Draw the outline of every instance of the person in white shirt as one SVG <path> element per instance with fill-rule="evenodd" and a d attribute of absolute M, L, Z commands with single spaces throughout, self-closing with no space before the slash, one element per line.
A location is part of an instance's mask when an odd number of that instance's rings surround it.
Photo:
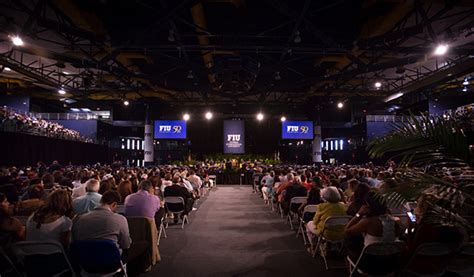
<path fill-rule="evenodd" d="M 86 213 L 92 210 L 100 205 L 100 200 L 102 195 L 98 193 L 100 186 L 99 180 L 94 179 L 90 179 L 85 183 L 86 189 L 86 194 L 77 198 L 73 200 L 73 209 L 76 215 Z"/>

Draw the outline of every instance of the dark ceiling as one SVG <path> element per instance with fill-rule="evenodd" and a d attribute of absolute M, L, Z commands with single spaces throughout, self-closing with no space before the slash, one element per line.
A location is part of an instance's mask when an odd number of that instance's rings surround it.
<path fill-rule="evenodd" d="M 385 107 L 391 102 L 412 107 L 414 101 L 429 98 L 434 93 L 463 93 L 462 81 L 473 72 L 474 34 L 474 1 L 364 0 L 289 1 L 275 0 L 250 1 L 240 0 L 177 1 L 173 0 L 75 0 L 0 0 L 0 92 L 28 94 L 37 97 L 80 103 L 96 100 L 140 100 L 186 106 L 220 105 L 224 107 L 241 105 L 310 107 L 332 105 L 335 101 L 358 102 L 362 108 Z M 434 56 L 433 51 L 440 42 L 450 45 L 448 53 L 441 57 Z M 25 42 L 24 46 L 13 46 L 10 38 L 14 35 L 20 35 Z M 55 93 L 61 85 L 68 93 L 64 96 Z M 404 94 L 398 99 L 387 101 L 387 97 Z M 380 88 L 373 87 L 376 81 L 382 83 Z"/>

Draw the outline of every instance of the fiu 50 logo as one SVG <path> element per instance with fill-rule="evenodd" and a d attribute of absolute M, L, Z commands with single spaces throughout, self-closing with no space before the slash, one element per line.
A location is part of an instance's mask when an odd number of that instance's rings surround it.
<path fill-rule="evenodd" d="M 182 129 L 182 126 L 177 125 L 173 126 L 169 125 L 160 125 L 159 128 L 159 132 L 162 133 L 180 133 Z"/>
<path fill-rule="evenodd" d="M 240 136 L 242 135 L 238 134 L 230 134 L 228 135 L 227 136 L 227 141 L 230 142 L 239 142 L 240 140 Z"/>
<path fill-rule="evenodd" d="M 307 126 L 293 126 L 289 125 L 288 127 L 287 125 L 287 133 L 294 134 L 295 134 L 299 133 L 304 134 L 308 133 L 309 129 L 309 127 Z"/>

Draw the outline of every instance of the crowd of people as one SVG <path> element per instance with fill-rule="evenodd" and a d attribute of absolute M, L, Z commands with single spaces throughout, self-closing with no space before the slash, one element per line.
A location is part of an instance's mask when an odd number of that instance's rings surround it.
<path fill-rule="evenodd" d="M 423 194 L 416 200 L 401 207 L 393 208 L 387 206 L 381 195 L 394 189 L 401 174 L 392 162 L 384 167 L 368 164 L 363 166 L 305 167 L 289 167 L 281 166 L 273 167 L 259 166 L 253 176 L 255 192 L 259 193 L 266 204 L 274 203 L 284 218 L 289 215 L 303 221 L 306 237 L 311 243 L 307 250 L 313 255 L 326 256 L 328 250 L 336 250 L 348 257 L 355 263 L 365 247 L 378 243 L 400 243 L 401 253 L 400 263 L 401 268 L 407 264 L 419 246 L 428 243 L 442 243 L 449 246 L 454 252 L 473 239 L 472 231 L 459 226 L 437 224 L 427 219 L 431 209 L 430 201 L 436 201 L 427 194 Z M 447 263 L 451 255 L 445 255 L 440 263 L 439 256 L 431 260 L 410 262 L 410 269 L 421 274 L 431 274 Z M 315 243 L 322 235 L 326 241 L 340 241 L 344 247 L 341 249 L 330 244 L 323 244 L 317 248 Z M 325 227 L 326 221 L 330 218 L 341 218 L 344 224 Z M 441 172 L 446 180 L 461 173 L 444 169 Z M 297 197 L 303 197 L 305 201 L 296 203 L 291 201 Z M 376 271 L 377 263 L 371 263 L 372 272 Z M 304 212 L 307 206 L 313 206 L 312 212 Z"/>
<path fill-rule="evenodd" d="M 60 243 L 66 251 L 75 241 L 102 240 L 113 241 L 122 254 L 123 259 L 131 264 L 138 261 L 145 250 L 149 249 L 145 244 L 131 240 L 131 227 L 129 220 L 137 217 L 148 219 L 152 224 L 153 238 L 157 233 L 164 219 L 167 224 L 178 223 L 186 215 L 193 211 L 195 201 L 201 197 L 207 189 L 214 185 L 213 180 L 204 170 L 180 167 L 130 168 L 98 165 L 89 167 L 63 166 L 55 160 L 51 165 L 47 166 L 40 161 L 36 166 L 23 168 L 9 167 L 0 169 L 0 243 L 5 249 L 19 241 L 52 241 Z M 50 260 L 42 262 L 55 265 L 61 254 L 48 252 Z M 166 197 L 182 197 L 185 203 L 171 203 L 166 206 Z M 156 262 L 160 259 L 158 251 L 154 260 Z M 185 210 L 181 213 L 174 214 L 178 210 Z M 150 269 L 150 264 L 145 268 Z"/>
<path fill-rule="evenodd" d="M 77 131 L 67 128 L 60 124 L 31 116 L 8 109 L 4 107 L 0 107 L 0 130 L 7 132 L 17 132 L 49 137 L 63 139 L 85 142 L 92 143 L 92 139 L 83 136 Z"/>

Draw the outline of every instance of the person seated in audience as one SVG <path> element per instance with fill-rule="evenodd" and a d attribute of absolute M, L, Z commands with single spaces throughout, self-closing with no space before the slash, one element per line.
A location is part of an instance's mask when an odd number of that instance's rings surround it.
<path fill-rule="evenodd" d="M 308 222 L 306 226 L 307 232 L 309 237 L 318 236 L 322 233 L 326 219 L 336 216 L 346 216 L 346 208 L 344 204 L 340 200 L 340 195 L 337 188 L 329 186 L 325 188 L 321 191 L 321 197 L 325 203 L 318 204 L 316 213 L 312 221 Z M 330 239 L 337 240 L 343 238 L 344 234 L 344 227 L 336 226 L 331 226 L 331 228 L 326 228 L 324 236 Z M 315 249 L 308 249 L 309 251 L 313 251 Z"/>
<path fill-rule="evenodd" d="M 310 191 L 312 187 L 312 183 L 309 181 L 308 180 L 306 175 L 304 174 L 302 174 L 300 178 L 301 178 L 301 182 L 303 186 L 307 189 L 308 193 Z"/>
<path fill-rule="evenodd" d="M 199 195 L 200 189 L 202 185 L 202 181 L 200 177 L 196 175 L 196 173 L 194 170 L 190 170 L 189 175 L 187 178 L 187 179 L 191 184 L 195 193 L 198 195 Z"/>
<path fill-rule="evenodd" d="M 65 189 L 57 189 L 49 195 L 44 205 L 27 220 L 26 227 L 26 240 L 31 241 L 52 241 L 61 243 L 65 249 L 69 244 L 73 217 L 72 200 L 70 194 Z"/>
<path fill-rule="evenodd" d="M 355 216 L 356 214 L 362 206 L 366 204 L 366 198 L 370 190 L 370 187 L 365 183 L 360 183 L 355 190 L 353 196 L 351 200 L 352 201 L 348 203 L 349 205 L 347 210 L 347 214 L 351 216 Z"/>
<path fill-rule="evenodd" d="M 121 251 L 129 249 L 131 244 L 131 240 L 127 221 L 125 217 L 115 212 L 120 201 L 120 195 L 114 191 L 108 191 L 103 194 L 100 202 L 101 205 L 87 213 L 77 216 L 74 221 L 72 229 L 72 237 L 74 241 L 89 240 L 110 240 L 116 243 L 117 246 Z"/>
<path fill-rule="evenodd" d="M 26 230 L 21 221 L 14 217 L 12 217 L 12 213 L 13 207 L 8 201 L 6 195 L 0 192 L 0 245 L 6 246 L 11 243 L 25 239 L 25 230 Z"/>
<path fill-rule="evenodd" d="M 106 192 L 109 191 L 113 191 L 111 182 L 107 179 L 100 181 L 100 185 L 98 193 L 102 195 Z"/>
<path fill-rule="evenodd" d="M 49 174 L 45 174 L 42 176 L 42 180 L 45 189 L 51 189 L 55 184 L 53 175 Z"/>
<path fill-rule="evenodd" d="M 47 194 L 44 190 L 44 185 L 42 179 L 38 178 L 33 178 L 35 179 L 30 180 L 29 185 L 25 193 L 21 196 L 21 200 L 25 200 L 37 198 L 43 200 L 47 199 Z"/>
<path fill-rule="evenodd" d="M 91 179 L 86 182 L 86 194 L 73 200 L 73 209 L 75 214 L 77 215 L 89 212 L 91 210 L 99 206 L 102 195 L 98 193 L 100 185 L 98 180 L 94 179 Z"/>
<path fill-rule="evenodd" d="M 303 221 L 306 223 L 310 221 L 314 218 L 315 213 L 310 213 L 302 214 L 306 205 L 317 205 L 323 202 L 322 198 L 321 197 L 321 192 L 322 184 L 319 178 L 316 175 L 311 183 L 311 188 L 308 193 L 308 197 L 305 203 L 302 204 L 299 208 L 298 213 L 303 216 Z"/>
<path fill-rule="evenodd" d="M 21 216 L 30 216 L 33 212 L 37 211 L 40 207 L 44 205 L 45 201 L 44 202 L 45 197 L 46 199 L 44 190 L 40 188 L 32 187 L 28 192 L 28 199 L 19 201 L 16 203 L 15 214 Z"/>
<path fill-rule="evenodd" d="M 400 225 L 400 219 L 391 216 L 387 208 L 377 197 L 375 191 L 369 191 L 364 200 L 364 205 L 361 206 L 358 211 L 345 227 L 345 233 L 349 240 L 352 238 L 351 242 L 346 244 L 351 258 L 357 259 L 363 247 L 374 243 L 385 242 L 395 242 L 399 235 L 401 230 Z M 362 182 L 359 186 L 363 184 Z"/>
<path fill-rule="evenodd" d="M 124 180 L 120 182 L 118 186 L 117 191 L 120 195 L 121 196 L 121 200 L 120 204 L 123 204 L 127 196 L 133 193 L 132 189 L 132 185 L 130 181 L 128 180 Z"/>
<path fill-rule="evenodd" d="M 418 199 L 416 207 L 413 212 L 416 217 L 416 221 L 413 225 L 409 227 L 408 232 L 406 248 L 404 252 L 407 262 L 421 244 L 435 242 L 447 245 L 449 248 L 454 250 L 459 248 L 469 237 L 466 231 L 461 227 L 448 224 L 437 224 L 430 222 L 429 217 L 438 216 L 430 208 L 430 202 L 433 203 L 444 200 L 438 199 L 430 195 L 423 195 Z M 418 257 L 413 261 L 411 263 L 410 269 L 419 272 L 429 271 L 429 268 L 435 265 L 439 265 L 446 264 L 442 261 L 447 257 L 439 257 L 433 258 L 425 256 L 426 257 Z"/>
<path fill-rule="evenodd" d="M 360 182 L 356 179 L 354 178 L 348 181 L 348 186 L 346 190 L 345 189 L 344 194 L 346 198 L 347 202 L 352 202 L 352 199 L 354 192 L 357 188 Z"/>
<path fill-rule="evenodd" d="M 192 195 L 184 186 L 180 184 L 180 178 L 177 174 L 172 180 L 172 185 L 165 188 L 164 195 L 165 198 L 169 196 L 182 197 L 184 200 L 184 205 L 185 207 L 180 206 L 180 204 L 167 204 L 169 208 L 173 209 L 174 210 L 184 209 L 185 210 L 183 214 L 189 214 L 189 212 L 193 210 L 194 200 Z M 178 218 L 174 217 L 174 223 L 178 223 Z"/>
<path fill-rule="evenodd" d="M 283 193 L 288 187 L 292 185 L 293 182 L 295 177 L 293 174 L 294 173 L 289 173 L 285 176 L 284 176 L 282 181 L 280 181 L 280 185 L 276 188 L 276 194 L 278 197 L 278 202 L 282 203 L 284 199 L 284 193 Z"/>
<path fill-rule="evenodd" d="M 285 190 L 284 195 L 284 200 L 282 204 L 283 211 L 285 215 L 289 213 L 290 209 L 294 212 L 296 213 L 297 212 L 300 205 L 292 205 L 290 208 L 290 202 L 292 198 L 297 197 L 306 197 L 308 192 L 306 188 L 302 185 L 301 180 L 298 175 L 295 179 L 293 183 Z"/>
<path fill-rule="evenodd" d="M 161 223 L 162 218 L 164 214 L 164 209 L 161 209 L 161 205 L 159 197 L 154 194 L 155 189 L 151 181 L 147 180 L 143 180 L 139 186 L 140 188 L 138 192 L 132 194 L 127 196 L 124 202 L 124 215 L 128 217 L 146 217 L 150 219 L 155 219 L 158 228 Z"/>
<path fill-rule="evenodd" d="M 164 192 L 165 188 L 172 185 L 172 180 L 171 182 L 172 176 L 170 173 L 166 173 L 168 174 L 165 174 L 164 181 L 162 182 L 161 191 Z"/>

